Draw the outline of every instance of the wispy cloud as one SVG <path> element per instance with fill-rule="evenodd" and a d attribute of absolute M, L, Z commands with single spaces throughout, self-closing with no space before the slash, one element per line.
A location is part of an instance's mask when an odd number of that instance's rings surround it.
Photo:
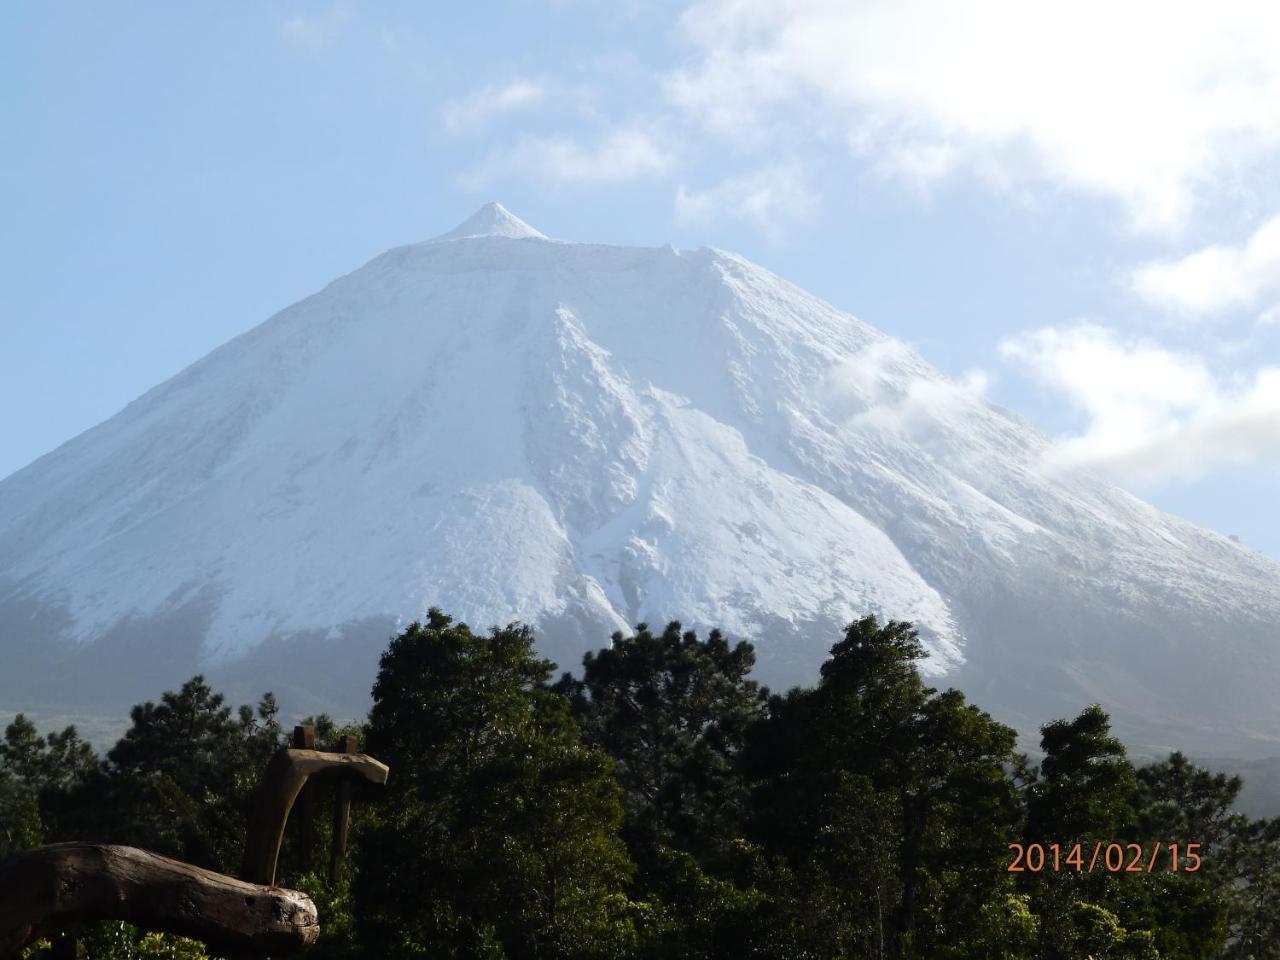
<path fill-rule="evenodd" d="M 535 106 L 546 99 L 548 91 L 544 84 L 533 80 L 521 79 L 502 85 L 489 85 L 466 96 L 446 102 L 441 112 L 442 120 L 447 131 L 456 134 L 478 130 L 494 117 Z"/>
<path fill-rule="evenodd" d="M 1080 0 L 1066 17 L 1053 5 L 1022 0 L 991 0 L 965 4 L 936 0 L 895 3 L 837 3 L 830 0 L 696 0 L 681 19 L 682 34 L 693 52 L 688 64 L 665 79 L 670 100 L 702 126 L 736 142 L 765 148 L 784 135 L 847 143 L 874 164 L 918 182 L 963 171 L 1000 180 L 1042 183 L 1114 198 L 1125 206 L 1135 227 L 1158 229 L 1178 227 L 1227 165 L 1276 159 L 1280 135 L 1280 6 L 1248 0 L 1224 0 L 1209 18 L 1198 5 L 1149 0 Z"/>
<path fill-rule="evenodd" d="M 1201 357 L 1170 350 L 1149 342 L 1128 340 L 1105 328 L 1088 324 L 1064 329 L 1046 328 L 1003 342 L 1000 352 L 1036 379 L 1062 395 L 1089 419 L 1083 434 L 1063 439 L 1054 449 L 1049 464 L 1099 467 L 1123 481 L 1140 484 L 1195 478 L 1222 467 L 1280 461 L 1280 367 L 1269 367 L 1227 381 L 1214 376 Z"/>
<path fill-rule="evenodd" d="M 1272 322 L 1280 312 L 1280 215 L 1261 225 L 1244 243 L 1237 245 L 1210 245 L 1179 259 L 1148 262 L 1138 267 L 1132 274 L 1132 287 L 1143 299 L 1162 308 L 1191 317 L 1212 317 L 1244 310 L 1261 311 L 1260 322 Z"/>
<path fill-rule="evenodd" d="M 672 166 L 672 153 L 650 133 L 636 127 L 624 127 L 606 131 L 595 143 L 585 144 L 571 137 L 531 137 L 519 141 L 511 147 L 496 153 L 478 167 L 463 177 L 463 183 L 470 188 L 478 188 L 500 177 L 518 175 L 555 183 L 596 184 L 620 183 L 663 174 Z"/>
<path fill-rule="evenodd" d="M 334 2 L 321 11 L 310 14 L 296 14 L 283 21 L 280 27 L 281 36 L 289 43 L 315 51 L 321 51 L 331 46 L 340 37 L 345 26 L 353 17 L 352 8 L 345 2 Z"/>
<path fill-rule="evenodd" d="M 678 185 L 675 202 L 675 218 L 682 223 L 706 223 L 727 220 L 743 222 L 767 234 L 777 234 L 786 226 L 809 217 L 817 205 L 817 196 L 808 176 L 799 164 L 793 162 L 770 166 L 726 178 L 707 190 L 694 192 L 684 184 Z"/>
<path fill-rule="evenodd" d="M 900 433 L 910 436 L 917 442 L 927 444 L 929 436 L 940 429 L 947 430 L 953 418 L 963 415 L 970 406 L 981 402 L 988 388 L 989 378 L 985 371 L 971 370 L 959 379 L 944 377 L 924 365 L 918 356 L 902 341 L 888 339 L 872 343 L 830 370 L 819 385 L 819 397 L 828 415 L 850 429 Z"/>

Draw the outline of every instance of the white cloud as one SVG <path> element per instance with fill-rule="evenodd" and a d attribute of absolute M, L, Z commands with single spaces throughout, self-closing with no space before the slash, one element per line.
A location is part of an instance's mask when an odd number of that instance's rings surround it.
<path fill-rule="evenodd" d="M 1123 341 L 1114 332 L 1090 324 L 1066 329 L 1046 328 L 1003 342 L 1000 349 L 1005 357 L 1022 365 L 1028 373 L 1061 394 L 1089 418 L 1085 433 L 1061 441 L 1054 449 L 1049 463 L 1059 465 L 1085 465 L 1101 468 L 1125 481 L 1146 484 L 1175 479 L 1193 479 L 1217 468 L 1280 460 L 1280 367 L 1263 368 L 1250 375 L 1225 380 L 1215 377 L 1200 358 L 1145 342 Z"/>
<path fill-rule="evenodd" d="M 547 97 L 547 89 L 543 84 L 528 80 L 517 80 L 507 84 L 487 86 L 464 97 L 447 102 L 442 110 L 442 118 L 446 129 L 451 133 L 459 133 L 477 130 L 493 117 L 534 106 L 542 102 Z"/>
<path fill-rule="evenodd" d="M 677 189 L 675 204 L 676 219 L 683 223 L 707 223 L 728 219 L 744 222 L 767 234 L 777 234 L 783 226 L 809 217 L 816 205 L 816 196 L 803 169 L 798 164 L 790 163 L 767 167 L 727 178 L 705 191 L 694 192 L 681 183 Z"/>
<path fill-rule="evenodd" d="M 464 186 L 476 188 L 500 177 L 521 175 L 556 183 L 599 184 L 624 182 L 665 173 L 673 161 L 668 150 L 648 133 L 637 128 L 618 128 L 606 133 L 593 145 L 585 145 L 570 137 L 531 137 L 518 142 L 512 147 L 491 157 L 477 169 L 463 176 Z"/>
<path fill-rule="evenodd" d="M 938 431 L 945 433 L 953 429 L 953 421 L 972 405 L 980 402 L 986 393 L 989 379 L 985 372 L 973 370 L 958 380 L 941 376 L 932 370 L 902 341 L 887 339 L 872 343 L 830 370 L 819 385 L 818 396 L 827 415 L 855 430 L 870 429 L 908 434 L 918 442 L 927 443 L 930 435 Z"/>
<path fill-rule="evenodd" d="M 338 39 L 344 26 L 352 17 L 351 9 L 346 3 L 334 2 L 324 10 L 311 15 L 297 14 L 286 19 L 281 25 L 281 34 L 285 40 L 296 45 L 315 51 L 326 49 Z"/>
<path fill-rule="evenodd" d="M 1144 299 L 1163 308 L 1194 316 L 1203 316 L 1241 310 L 1264 310 L 1259 318 L 1262 322 L 1272 322 L 1277 312 L 1276 302 L 1280 297 L 1280 215 L 1260 226 L 1241 246 L 1211 245 L 1179 259 L 1149 262 L 1138 267 L 1132 275 L 1132 287 Z"/>
<path fill-rule="evenodd" d="M 847 143 L 912 180 L 940 177 L 961 169 L 998 179 L 1041 181 L 1118 199 L 1138 227 L 1177 227 L 1227 163 L 1261 162 L 1280 147 L 1280 5 L 1261 0 L 1222 0 L 1210 10 L 1189 0 L 1080 0 L 1069 8 L 1039 0 L 865 0 L 697 0 L 681 18 L 682 33 L 694 51 L 691 64 L 667 77 L 668 96 L 697 122 L 741 144 L 766 146 L 785 132 Z"/>

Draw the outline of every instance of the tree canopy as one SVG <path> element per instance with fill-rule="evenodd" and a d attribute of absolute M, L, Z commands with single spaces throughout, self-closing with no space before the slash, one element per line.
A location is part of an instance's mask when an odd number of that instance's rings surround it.
<path fill-rule="evenodd" d="M 889 960 L 1234 960 L 1280 958 L 1280 821 L 1248 819 L 1234 809 L 1241 780 L 1201 768 L 1179 752 L 1143 765 L 1132 762 L 1099 703 L 1044 725 L 1035 761 L 1017 751 L 1015 732 L 955 690 L 930 688 L 917 670 L 925 651 L 911 625 L 865 617 L 837 637 L 814 685 L 773 693 L 753 681 L 754 650 L 713 630 L 703 638 L 674 622 L 657 631 L 644 624 L 584 657 L 580 674 L 563 673 L 536 653 L 533 632 L 519 623 L 480 632 L 435 610 L 391 639 L 380 664 L 366 721 L 310 717 L 322 748 L 350 735 L 393 770 L 386 790 L 358 794 L 347 869 L 329 877 L 326 838 L 306 849 L 292 827 L 280 864 L 282 884 L 308 891 L 320 906 L 323 930 L 316 958 L 436 957 L 537 960 L 868 957 Z M 250 799 L 266 760 L 286 742 L 273 696 L 236 708 L 196 677 L 132 711 L 127 733 L 100 758 L 72 727 L 45 733 L 20 714 L 0 739 L 0 856 L 65 838 L 130 843 L 231 873 L 240 860 Z M 111 924 L 73 931 L 103 960 L 204 956 L 200 945 Z M 1159 869 L 1085 868 L 1085 851 L 1113 847 L 1165 853 Z M 309 799 L 322 810 L 334 788 L 317 783 Z M 1183 867 L 1168 867 L 1176 843 Z"/>

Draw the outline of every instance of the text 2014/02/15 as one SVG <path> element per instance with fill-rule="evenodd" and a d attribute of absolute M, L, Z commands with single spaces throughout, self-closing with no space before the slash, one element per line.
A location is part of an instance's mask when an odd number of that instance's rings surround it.
<path fill-rule="evenodd" d="M 1091 847 L 1079 842 L 1072 844 L 1010 843 L 1009 848 L 1013 856 L 1007 871 L 1037 873 L 1047 871 L 1055 872 L 1070 871 L 1092 873 L 1097 869 L 1112 873 L 1149 873 L 1165 868 L 1172 872 L 1195 873 L 1201 868 L 1200 843 L 1168 844 L 1157 842 L 1149 849 L 1143 844 L 1096 841 Z"/>

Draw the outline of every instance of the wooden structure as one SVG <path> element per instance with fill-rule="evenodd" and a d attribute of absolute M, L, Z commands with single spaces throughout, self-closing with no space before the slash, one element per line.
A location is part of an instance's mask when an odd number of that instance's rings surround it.
<path fill-rule="evenodd" d="M 290 812 L 312 775 L 340 776 L 335 802 L 333 850 L 329 871 L 336 879 L 345 850 L 351 803 L 350 777 L 357 776 L 382 785 L 388 778 L 387 766 L 356 751 L 355 738 L 345 738 L 341 754 L 314 750 L 314 730 L 299 726 L 292 741 L 307 746 L 281 749 L 268 762 L 250 818 L 240 879 L 131 847 L 79 842 L 51 845 L 24 852 L 0 864 L 0 960 L 6 960 L 59 924 L 76 921 L 124 920 L 147 930 L 177 934 L 201 940 L 220 952 L 243 958 L 290 954 L 315 943 L 320 931 L 315 904 L 306 894 L 274 886 L 277 862 Z M 60 953 L 75 957 L 75 943 L 64 939 L 57 944 Z M 304 843 L 309 840 L 310 825 L 304 822 Z M 303 805 L 308 822 L 312 811 Z"/>
<path fill-rule="evenodd" d="M 287 821 L 296 800 L 310 777 L 322 774 L 353 774 L 378 784 L 385 784 L 389 771 L 387 766 L 363 754 L 322 752 L 313 750 L 289 748 L 278 752 L 269 763 L 259 788 L 259 793 L 250 822 L 240 877 L 248 881 L 268 885 L 274 884 L 277 863 Z"/>

